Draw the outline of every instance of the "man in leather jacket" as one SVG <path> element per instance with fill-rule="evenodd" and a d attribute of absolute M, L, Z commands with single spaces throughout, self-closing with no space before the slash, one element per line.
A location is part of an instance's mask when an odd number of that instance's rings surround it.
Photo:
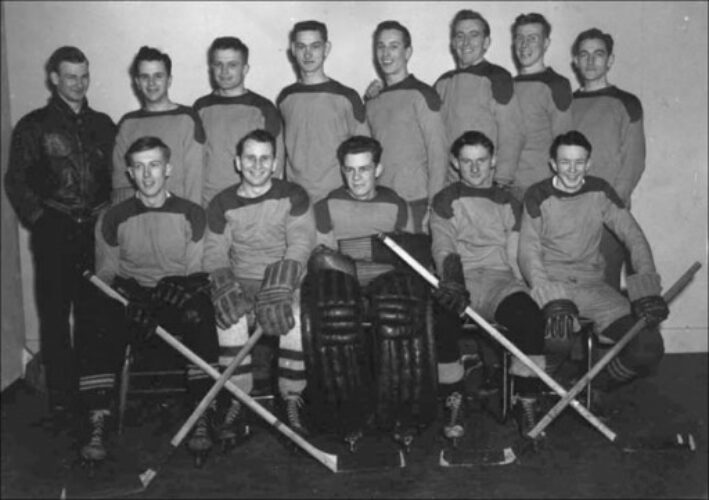
<path fill-rule="evenodd" d="M 77 389 L 73 345 L 77 345 L 87 333 L 86 320 L 91 310 L 91 296 L 96 293 L 91 284 L 81 276 L 82 269 L 94 269 L 94 227 L 98 213 L 108 205 L 111 188 L 111 153 L 115 135 L 115 125 L 110 117 L 89 107 L 85 96 L 89 86 L 89 61 L 77 47 L 65 46 L 57 49 L 49 59 L 46 68 L 53 92 L 47 105 L 26 115 L 17 123 L 12 136 L 9 164 L 5 179 L 7 195 L 20 220 L 30 231 L 35 274 L 36 299 L 40 325 L 41 355 L 45 370 L 51 417 L 67 416 Z M 74 337 L 71 343 L 69 315 L 74 308 Z"/>

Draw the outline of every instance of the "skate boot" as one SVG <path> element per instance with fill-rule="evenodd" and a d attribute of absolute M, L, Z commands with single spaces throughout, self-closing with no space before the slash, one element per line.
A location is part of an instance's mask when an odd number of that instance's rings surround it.
<path fill-rule="evenodd" d="M 520 433 L 523 438 L 528 438 L 528 434 L 536 425 L 538 421 L 538 410 L 539 402 L 537 396 L 526 395 L 524 396 L 515 395 L 513 398 L 513 414 L 517 422 L 518 428 Z M 545 435 L 544 431 L 531 442 L 536 451 Z"/>
<path fill-rule="evenodd" d="M 398 443 L 404 453 L 408 454 L 411 449 L 411 445 L 417 433 L 417 428 L 411 425 L 407 425 L 399 421 L 397 421 L 394 427 L 392 437 L 394 441 Z"/>
<path fill-rule="evenodd" d="M 107 409 L 101 409 L 97 410 L 92 410 L 89 415 L 90 431 L 90 436 L 88 442 L 80 449 L 80 456 L 83 464 L 88 465 L 92 470 L 95 465 L 99 464 L 107 457 L 107 450 L 104 441 L 105 434 L 106 418 L 110 413 Z"/>
<path fill-rule="evenodd" d="M 284 397 L 285 411 L 288 426 L 294 431 L 303 437 L 308 437 L 310 433 L 305 424 L 302 412 L 302 408 L 304 403 L 302 397 L 297 394 L 291 394 Z"/>
<path fill-rule="evenodd" d="M 204 465 L 207 456 L 213 445 L 212 432 L 213 408 L 209 407 L 200 417 L 195 424 L 187 444 L 188 450 L 193 454 L 195 461 L 195 467 L 200 468 Z"/>
<path fill-rule="evenodd" d="M 222 452 L 227 452 L 232 449 L 245 440 L 250 436 L 251 432 L 250 426 L 245 421 L 246 416 L 242 405 L 237 399 L 232 399 L 229 407 L 226 411 L 224 418 L 219 430 L 218 436 L 218 440 L 221 444 L 222 448 Z"/>
<path fill-rule="evenodd" d="M 466 400 L 459 391 L 454 391 L 448 395 L 445 401 L 445 423 L 442 429 L 443 436 L 449 440 L 452 447 L 456 449 L 465 432 L 464 424 Z"/>

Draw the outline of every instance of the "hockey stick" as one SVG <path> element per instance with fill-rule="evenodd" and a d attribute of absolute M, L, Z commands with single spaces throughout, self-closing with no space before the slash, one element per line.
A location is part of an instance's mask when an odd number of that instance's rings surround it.
<path fill-rule="evenodd" d="M 335 473 L 347 470 L 346 464 L 340 464 L 341 460 L 337 455 L 327 453 L 315 447 L 267 410 L 252 397 L 244 392 L 228 379 L 223 386 L 233 394 L 233 395 L 272 426 L 301 448 L 313 458 Z M 194 364 L 199 367 L 217 381 L 221 374 L 159 325 L 155 333 Z M 127 305 L 128 301 L 111 287 L 90 272 L 86 272 L 85 276 L 102 291 L 122 304 Z M 399 453 L 397 466 L 401 467 L 405 466 L 403 454 Z"/>
<path fill-rule="evenodd" d="M 206 394 L 190 416 L 170 441 L 170 448 L 157 463 L 155 467 L 147 469 L 138 476 L 146 489 L 156 476 L 158 471 L 167 463 L 197 421 L 206 410 L 233 374 L 263 335 L 263 329 L 259 325 L 254 333 L 249 338 L 239 351 L 237 355 L 230 363 L 220 377 Z"/>
<path fill-rule="evenodd" d="M 646 318 L 641 318 L 634 325 L 592 368 L 589 372 L 578 381 L 547 413 L 528 434 L 530 438 L 535 438 L 562 412 L 572 399 L 576 397 L 603 368 L 646 326 Z M 663 296 L 664 300 L 669 304 L 689 283 L 701 266 L 700 262 L 695 262 L 674 284 Z M 678 434 L 677 444 L 684 444 L 685 440 Z M 694 443 L 692 434 L 687 440 L 688 443 Z"/>
<path fill-rule="evenodd" d="M 555 392 L 563 397 L 567 394 L 566 390 L 537 365 L 525 354 L 488 322 L 468 306 L 465 310 L 465 314 L 475 321 L 493 337 L 497 342 L 501 344 L 531 370 Z M 393 240 L 384 233 L 379 233 L 379 237 L 385 244 L 434 287 L 438 287 L 439 280 L 429 271 Z M 573 398 L 570 403 L 573 408 L 607 438 L 611 441 L 615 440 L 617 435 L 597 418 L 584 406 Z"/>

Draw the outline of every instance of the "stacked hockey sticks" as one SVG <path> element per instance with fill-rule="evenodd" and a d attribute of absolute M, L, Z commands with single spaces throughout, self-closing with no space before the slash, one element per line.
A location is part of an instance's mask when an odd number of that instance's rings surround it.
<path fill-rule="evenodd" d="M 497 330 L 471 308 L 467 307 L 464 313 L 475 321 L 484 329 L 499 343 L 515 356 L 562 398 L 568 395 L 567 391 L 538 366 Z M 394 241 L 384 234 L 378 235 L 385 244 L 433 286 L 438 287 L 438 279 Z M 618 436 L 578 401 L 573 397 L 584 388 L 585 384 L 579 388 L 574 396 L 568 397 L 565 406 L 570 405 L 583 417 L 612 442 L 616 442 Z M 500 451 L 484 451 L 473 457 L 464 465 L 506 464 L 512 462 L 516 459 L 514 449 L 510 447 Z M 688 283 L 689 277 L 695 273 L 698 268 L 696 263 L 672 289 L 676 290 L 675 295 Z M 454 465 L 450 460 L 447 460 L 441 453 L 441 465 L 447 466 Z M 690 441 L 681 437 L 676 440 L 667 441 L 670 443 Z M 523 448 L 529 443 L 522 443 Z M 479 463 L 475 463 L 476 459 L 479 459 Z"/>
<path fill-rule="evenodd" d="M 242 403 L 311 456 L 334 473 L 356 470 L 390 467 L 405 467 L 405 461 L 402 453 L 390 456 L 386 454 L 377 454 L 378 463 L 360 462 L 355 453 L 342 456 L 327 453 L 315 447 L 268 411 L 252 397 L 244 392 L 224 376 L 224 387 L 230 392 Z M 159 325 L 156 330 L 156 334 L 172 347 L 194 364 L 198 366 L 216 380 L 221 381 L 220 373 Z M 127 304 L 127 300 L 108 285 L 94 275 L 87 273 L 86 277 L 106 294 L 125 305 Z M 153 475 L 149 473 L 143 480 L 148 485 Z M 217 392 L 216 386 L 212 389 Z"/>
<path fill-rule="evenodd" d="M 615 358 L 618 354 L 646 325 L 646 318 L 641 318 L 635 324 L 592 368 L 589 372 L 578 381 L 537 424 L 529 433 L 529 437 L 533 439 L 540 435 L 543 431 L 590 382 L 596 376 L 600 373 L 603 368 Z M 668 304 L 687 286 L 701 266 L 700 262 L 695 262 L 662 297 Z M 693 451 L 696 442 L 690 433 L 685 439 L 681 434 L 677 434 L 675 439 L 669 441 L 677 447 L 686 447 Z M 637 445 L 628 442 L 623 445 L 624 449 L 635 451 Z M 652 443 L 648 443 L 648 447 L 652 447 Z"/>

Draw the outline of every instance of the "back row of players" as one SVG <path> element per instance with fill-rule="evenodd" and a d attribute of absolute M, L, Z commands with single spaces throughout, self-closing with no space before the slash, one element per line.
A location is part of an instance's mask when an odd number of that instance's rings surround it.
<path fill-rule="evenodd" d="M 93 262 L 93 242 L 84 228 L 96 223 L 95 272 L 131 298 L 127 313 L 131 331 L 149 335 L 157 321 L 182 333 L 195 351 L 211 364 L 220 361 L 215 322 L 219 326 L 223 344 L 239 350 L 255 321 L 279 339 L 279 387 L 289 425 L 306 434 L 300 413 L 306 380 L 297 291 L 311 257 L 309 297 L 316 311 L 333 306 L 362 319 L 350 292 L 364 285 L 372 303 L 414 314 L 410 300 L 426 298 L 412 277 L 379 260 L 370 234 L 400 230 L 433 234 L 433 260 L 442 279 L 436 302 L 456 313 L 437 315 L 438 379 L 451 416 L 443 431 L 451 439 L 461 437 L 462 371 L 457 340 L 450 325 L 467 303 L 504 326 L 513 340 L 543 368 L 544 330 L 569 339 L 579 312 L 593 320 L 598 333 L 613 342 L 634 322 L 629 301 L 603 282 L 604 260 L 597 251 L 607 225 L 630 248 L 635 272 L 627 281 L 634 314 L 651 318 L 647 334 L 638 336 L 606 370 L 606 387 L 651 371 L 662 355 L 662 340 L 654 326 L 668 314 L 647 242 L 625 207 L 644 167 L 644 145 L 640 101 L 608 84 L 605 76 L 612 63 L 612 38 L 594 29 L 579 35 L 572 51 L 585 87 L 572 98 L 569 82 L 544 65 L 543 58 L 551 27 L 539 13 L 519 16 L 512 31 L 521 74 L 516 79 L 483 59 L 490 42 L 488 24 L 480 14 L 464 9 L 451 22 L 451 42 L 459 67 L 443 75 L 432 88 L 414 78 L 405 67 L 412 52 L 409 30 L 393 20 L 381 23 L 375 32 L 375 51 L 385 85 L 371 85 L 366 107 L 355 92 L 326 76 L 323 65 L 330 48 L 325 25 L 314 20 L 295 24 L 290 48 L 300 71 L 299 81 L 280 92 L 276 106 L 244 87 L 249 51 L 237 38 L 217 38 L 209 51 L 216 91 L 196 101 L 194 111 L 169 100 L 170 57 L 146 46 L 137 55 L 131 71 L 145 103 L 142 110 L 123 116 L 116 132 L 111 120 L 87 107 L 88 63 L 77 48 L 58 49 L 47 67 L 56 92 L 49 106 L 24 117 L 14 131 L 7 192 L 21 218 L 32 228 L 38 280 L 60 277 L 67 263 L 54 253 L 70 244 L 80 266 Z M 110 302 L 98 307 L 86 296 L 76 311 L 81 400 L 90 411 L 90 433 L 80 453 L 90 461 L 104 458 L 104 422 L 125 337 L 122 311 Z M 58 374 L 66 349 L 55 330 L 67 312 L 45 301 L 59 290 L 37 292 L 50 395 L 63 404 L 71 391 L 70 370 Z M 393 353 L 423 362 L 415 342 L 403 344 L 395 339 L 421 336 L 410 317 L 390 321 L 374 314 L 373 327 L 390 357 L 385 377 L 402 368 L 408 377 L 425 367 L 400 368 Z M 340 397 L 359 380 L 356 371 L 361 355 L 346 346 L 329 349 L 336 375 L 328 388 Z M 538 381 L 520 364 L 512 367 L 529 429 Z M 235 399 L 224 411 L 219 438 L 231 441 L 247 433 Z M 419 379 L 411 390 L 385 396 L 399 399 L 383 420 L 406 427 L 419 417 L 397 414 L 421 388 Z M 197 423 L 188 445 L 197 452 L 210 448 L 209 415 Z M 198 367 L 189 367 L 191 393 L 198 401 L 209 382 Z M 235 377 L 246 391 L 251 390 L 250 366 L 246 362 Z M 361 431 L 362 419 L 355 418 L 343 431 L 350 437 Z M 105 171 L 89 171 L 113 156 L 110 184 Z M 601 178 L 586 178 L 593 142 L 595 170 Z M 522 225 L 518 200 L 530 185 Z M 367 408 L 351 403 L 366 394 L 360 391 L 339 408 Z M 312 252 L 318 241 L 342 253 Z M 113 207 L 104 213 L 107 184 L 112 190 Z M 518 273 L 516 236 L 522 230 Z M 340 273 L 323 285 L 324 271 Z M 555 177 L 548 172 L 549 146 Z M 338 387 L 343 372 L 352 380 Z M 334 326 L 319 320 L 323 332 Z M 346 411 L 337 422 L 349 422 Z"/>

